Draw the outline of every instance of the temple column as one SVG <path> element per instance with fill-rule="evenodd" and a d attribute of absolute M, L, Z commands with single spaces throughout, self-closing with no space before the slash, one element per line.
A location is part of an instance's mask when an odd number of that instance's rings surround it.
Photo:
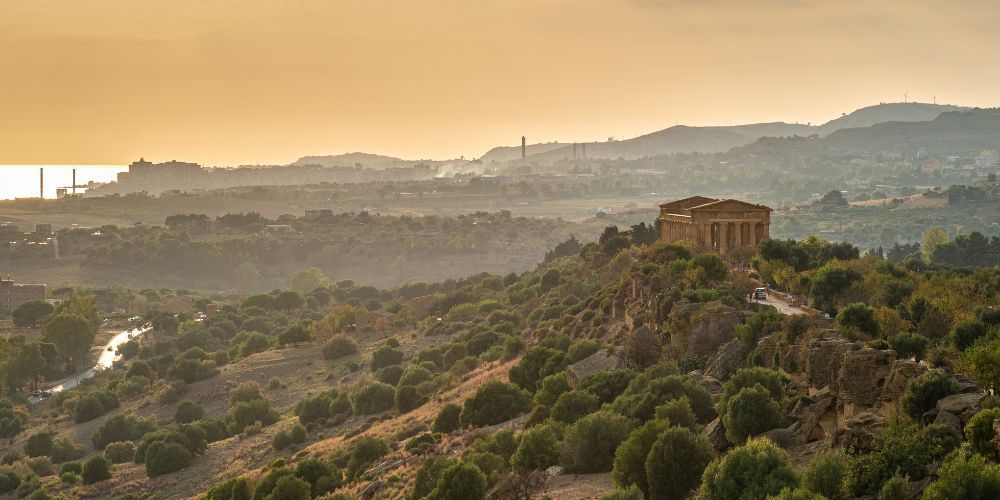
<path fill-rule="evenodd" d="M 722 256 L 726 255 L 728 248 L 728 228 L 729 224 L 726 222 L 720 222 L 719 225 L 719 233 L 718 237 L 719 241 L 719 254 Z"/>

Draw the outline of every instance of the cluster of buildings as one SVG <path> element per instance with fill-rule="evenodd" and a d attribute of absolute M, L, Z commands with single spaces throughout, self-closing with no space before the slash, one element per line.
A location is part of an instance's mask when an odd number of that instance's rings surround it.
<path fill-rule="evenodd" d="M 304 185 L 325 183 L 355 183 L 377 181 L 403 181 L 424 180 L 433 178 L 437 172 L 435 167 L 422 163 L 405 167 L 367 168 L 360 165 L 344 166 L 302 165 L 226 168 L 206 168 L 196 163 L 173 161 L 154 163 L 141 158 L 128 166 L 128 171 L 119 173 L 116 182 L 87 190 L 89 196 L 101 196 L 111 194 L 124 194 L 144 192 L 151 194 L 174 194 L 246 186 L 267 186 Z"/>
<path fill-rule="evenodd" d="M 25 232 L 17 225 L 8 222 L 0 224 L 0 247 L 7 247 L 25 244 L 39 244 L 46 245 L 51 239 L 53 232 L 53 228 L 51 224 L 36 224 L 33 232 Z"/>
<path fill-rule="evenodd" d="M 987 178 L 991 175 L 997 175 L 1000 171 L 1000 153 L 996 150 L 984 150 L 973 157 L 962 157 L 957 155 L 947 156 L 944 160 L 936 159 L 928 159 L 920 162 L 920 169 L 923 174 L 930 176 L 939 176 L 943 178 L 959 178 L 975 180 Z"/>
<path fill-rule="evenodd" d="M 6 279 L 0 277 L 0 311 L 9 314 L 25 302 L 34 301 L 44 301 L 46 297 L 46 285 L 42 284 L 23 284 L 15 283 L 9 275 Z"/>

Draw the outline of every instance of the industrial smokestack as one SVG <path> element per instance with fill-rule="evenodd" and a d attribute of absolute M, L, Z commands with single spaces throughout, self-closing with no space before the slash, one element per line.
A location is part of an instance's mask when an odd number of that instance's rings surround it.
<path fill-rule="evenodd" d="M 525 136 L 522 136 L 521 145 L 522 160 L 525 160 L 526 156 L 526 140 Z"/>
<path fill-rule="evenodd" d="M 40 168 L 40 198 L 44 198 L 44 168 Z"/>
<path fill-rule="evenodd" d="M 76 170 L 77 169 L 73 168 L 72 173 L 72 194 L 74 194 L 75 196 L 76 190 L 76 183 L 77 185 L 76 178 Z"/>

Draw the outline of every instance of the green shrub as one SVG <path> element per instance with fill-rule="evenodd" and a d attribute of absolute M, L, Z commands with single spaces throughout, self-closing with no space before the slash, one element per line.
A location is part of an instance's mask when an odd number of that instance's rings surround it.
<path fill-rule="evenodd" d="M 627 420 L 619 414 L 604 410 L 585 416 L 568 428 L 563 439 L 562 454 L 562 460 L 567 469 L 576 472 L 586 473 L 611 471 L 613 463 L 615 451 L 618 447 L 628 436 L 629 431 Z"/>
<path fill-rule="evenodd" d="M 379 438 L 368 436 L 364 436 L 355 439 L 351 444 L 349 458 L 347 464 L 347 475 L 351 478 L 356 478 L 377 460 L 390 452 L 391 449 L 385 441 Z"/>
<path fill-rule="evenodd" d="M 153 431 L 156 427 L 155 423 L 150 419 L 138 418 L 132 415 L 123 415 L 119 414 L 108 418 L 105 422 L 98 430 L 92 438 L 92 443 L 95 449 L 103 449 L 108 443 L 119 441 L 134 441 L 139 440 L 145 434 Z"/>
<path fill-rule="evenodd" d="M 906 414 L 915 421 L 920 422 L 923 414 L 935 407 L 938 400 L 958 392 L 958 384 L 950 375 L 938 369 L 931 369 L 911 380 L 901 399 L 901 404 Z"/>
<path fill-rule="evenodd" d="M 179 403 L 175 411 L 174 420 L 176 423 L 183 424 L 190 423 L 203 418 L 205 414 L 204 409 L 200 406 L 193 402 L 186 400 Z"/>
<path fill-rule="evenodd" d="M 375 374 L 377 380 L 383 383 L 395 386 L 398 385 L 404 371 L 404 368 L 399 364 L 387 366 L 378 370 Z"/>
<path fill-rule="evenodd" d="M 646 473 L 646 460 L 649 453 L 660 434 L 669 428 L 668 422 L 657 420 L 651 420 L 631 432 L 628 438 L 616 449 L 612 472 L 612 477 L 616 485 L 623 488 L 633 485 L 637 486 L 643 495 L 649 495 L 649 488 Z"/>
<path fill-rule="evenodd" d="M 817 456 L 806 468 L 802 476 L 803 486 L 809 490 L 822 495 L 829 500 L 839 500 L 848 498 L 845 482 L 848 471 L 849 463 L 848 457 L 841 452 L 829 451 Z"/>
<path fill-rule="evenodd" d="M 560 395 L 570 390 L 565 371 L 547 376 L 541 380 L 538 391 L 534 394 L 534 402 L 536 405 L 553 406 Z"/>
<path fill-rule="evenodd" d="M 258 399 L 250 401 L 237 403 L 230 408 L 227 414 L 227 420 L 231 423 L 233 435 L 234 434 L 244 431 L 247 427 L 258 422 L 264 426 L 270 425 L 278 421 L 280 415 L 273 409 L 265 399 Z"/>
<path fill-rule="evenodd" d="M 79 481 L 80 477 L 78 473 L 72 472 L 61 472 L 59 475 L 60 482 L 68 484 L 73 484 Z"/>
<path fill-rule="evenodd" d="M 980 454 L 989 459 L 996 461 L 1000 456 L 997 450 L 997 446 L 994 440 L 995 436 L 994 431 L 994 423 L 1000 419 L 1000 408 L 993 408 L 982 410 L 974 415 L 965 428 L 965 434 L 968 442 L 973 451 Z"/>
<path fill-rule="evenodd" d="M 410 365 L 405 370 L 399 380 L 397 385 L 402 386 L 407 385 L 416 386 L 423 382 L 433 379 L 434 373 L 427 369 L 418 365 Z"/>
<path fill-rule="evenodd" d="M 433 491 L 428 495 L 427 500 L 481 500 L 485 499 L 487 484 L 486 476 L 475 466 L 467 463 L 460 462 L 449 467 L 442 472 Z"/>
<path fill-rule="evenodd" d="M 959 351 L 963 351 L 972 345 L 981 338 L 986 336 L 988 331 L 987 326 L 983 323 L 976 320 L 964 322 L 954 326 L 950 334 L 950 338 L 955 348 Z"/>
<path fill-rule="evenodd" d="M 754 439 L 710 463 L 704 472 L 698 497 L 708 500 L 721 500 L 751 498 L 764 498 L 770 495 L 777 495 L 783 488 L 795 488 L 799 484 L 796 475 L 789 462 L 787 453 L 767 439 Z"/>
<path fill-rule="evenodd" d="M 399 364 L 403 361 L 403 353 L 388 346 L 383 346 L 374 352 L 371 364 L 371 369 L 374 371 L 389 366 Z"/>
<path fill-rule="evenodd" d="M 432 428 L 433 432 L 450 433 L 460 428 L 460 415 L 462 410 L 461 406 L 453 403 L 449 403 L 443 407 L 435 418 Z"/>
<path fill-rule="evenodd" d="M 415 436 L 407 441 L 404 449 L 408 452 L 419 454 L 424 453 L 433 448 L 437 441 L 433 434 L 425 432 Z"/>
<path fill-rule="evenodd" d="M 83 467 L 82 476 L 84 484 L 91 484 L 106 480 L 111 478 L 111 466 L 109 462 L 102 457 L 97 456 L 88 460 Z"/>
<path fill-rule="evenodd" d="M 455 460 L 445 456 L 433 456 L 425 459 L 417 470 L 413 488 L 411 494 L 411 498 L 416 499 L 420 499 L 425 497 L 431 493 L 437 484 L 438 480 L 444 471 L 456 463 Z"/>
<path fill-rule="evenodd" d="M 479 387 L 474 395 L 466 399 L 463 404 L 463 409 L 460 415 L 460 422 L 463 427 L 470 425 L 476 426 L 493 425 L 507 421 L 530 409 L 530 396 L 527 392 L 512 385 L 495 380 L 490 380 Z"/>
<path fill-rule="evenodd" d="M 749 437 L 781 426 L 784 419 L 784 413 L 779 402 L 773 399 L 767 389 L 758 384 L 752 387 L 743 388 L 734 396 L 728 399 L 726 410 L 721 420 L 726 430 L 726 437 L 732 444 L 741 444 Z"/>
<path fill-rule="evenodd" d="M 853 338 L 855 332 L 863 334 L 871 338 L 875 338 L 879 336 L 879 324 L 875 315 L 874 309 L 862 303 L 852 303 L 841 309 L 838 313 L 836 319 L 838 329 L 845 334 L 849 338 Z"/>
<path fill-rule="evenodd" d="M 136 448 L 134 443 L 130 441 L 119 441 L 110 443 L 104 448 L 103 455 L 106 460 L 113 464 L 117 464 L 132 461 L 134 457 Z"/>
<path fill-rule="evenodd" d="M 363 415 L 368 415 L 383 412 L 392 409 L 395 404 L 396 391 L 394 387 L 388 384 L 377 382 L 364 383 L 355 388 L 351 397 L 355 413 Z"/>
<path fill-rule="evenodd" d="M 543 469 L 559 463 L 561 451 L 560 435 L 561 433 L 558 424 L 544 424 L 527 429 L 522 435 L 519 443 L 511 459 L 511 463 L 516 466 L 527 469 Z"/>
<path fill-rule="evenodd" d="M 619 487 L 599 497 L 599 500 L 644 500 L 644 494 L 634 483 L 626 487 Z"/>
<path fill-rule="evenodd" d="M 940 455 L 939 444 L 931 441 L 922 433 L 919 425 L 905 420 L 893 420 L 876 435 L 869 450 L 858 450 L 857 454 L 852 454 L 846 486 L 852 496 L 876 495 L 885 483 L 896 473 L 907 476 L 912 480 L 922 480 L 927 474 L 927 465 Z"/>
<path fill-rule="evenodd" d="M 493 453 L 503 457 L 505 461 L 509 461 L 516 451 L 519 445 L 519 441 L 515 436 L 513 429 L 505 429 L 494 433 L 486 438 L 477 439 L 473 444 L 474 451 Z M 561 437 L 561 428 L 557 428 Z"/>
<path fill-rule="evenodd" d="M 723 417 L 728 407 L 728 400 L 745 388 L 752 387 L 758 384 L 767 390 L 773 400 L 782 403 L 785 398 L 784 382 L 780 373 L 761 367 L 752 367 L 738 370 L 724 385 L 722 394 L 719 401 L 719 414 Z"/>
<path fill-rule="evenodd" d="M 251 496 L 251 492 L 250 487 L 245 478 L 240 477 L 233 478 L 213 486 L 208 489 L 205 494 L 204 500 L 250 500 Z"/>
<path fill-rule="evenodd" d="M 928 346 L 931 340 L 921 334 L 901 332 L 890 337 L 888 341 L 891 346 L 896 352 L 899 359 L 905 359 L 914 358 L 919 361 L 923 358 Z"/>
<path fill-rule="evenodd" d="M 307 430 L 302 424 L 296 423 L 290 430 L 290 435 L 292 443 L 300 444 L 305 442 L 307 439 Z"/>
<path fill-rule="evenodd" d="M 912 488 L 907 478 L 895 475 L 886 482 L 878 493 L 877 500 L 909 500 L 915 496 Z"/>
<path fill-rule="evenodd" d="M 951 454 L 942 464 L 938 471 L 938 479 L 930 484 L 925 490 L 922 498 L 928 500 L 949 500 L 953 499 L 974 500 L 984 500 L 1000 498 L 1000 464 L 988 462 L 982 455 L 974 454 L 967 458 L 961 453 L 956 452 Z"/>
<path fill-rule="evenodd" d="M 573 423 L 581 418 L 594 412 L 600 407 L 600 401 L 598 397 L 585 391 L 579 390 L 574 390 L 561 394 L 558 398 L 556 402 L 552 407 L 550 413 L 551 417 L 558 421 L 569 424 Z"/>
<path fill-rule="evenodd" d="M 192 453 L 186 448 L 177 442 L 167 441 L 156 441 L 149 445 L 145 453 L 144 461 L 147 474 L 149 477 L 153 477 L 178 471 L 187 467 L 193 459 Z"/>
<path fill-rule="evenodd" d="M 291 445 L 292 441 L 291 435 L 290 431 L 286 430 L 281 430 L 276 432 L 272 439 L 272 446 L 274 449 L 279 451 L 284 449 Z"/>
<path fill-rule="evenodd" d="M 78 474 L 82 474 L 83 470 L 83 464 L 79 462 L 68 462 L 61 464 L 60 473 L 72 472 Z"/>
<path fill-rule="evenodd" d="M 566 367 L 565 355 L 563 351 L 542 346 L 536 346 L 527 350 L 518 363 L 509 370 L 509 378 L 512 383 L 530 392 L 535 392 L 538 388 L 538 383 L 545 377 L 562 371 Z"/>
<path fill-rule="evenodd" d="M 629 418 L 644 421 L 654 419 L 656 407 L 664 403 L 683 397 L 688 398 L 691 407 L 700 422 L 706 423 L 715 417 L 716 413 L 713 407 L 712 396 L 706 389 L 695 384 L 687 377 L 679 375 L 657 376 L 653 374 L 643 373 L 633 379 L 628 388 L 610 405 L 613 410 Z"/>
<path fill-rule="evenodd" d="M 426 400 L 421 396 L 416 387 L 409 385 L 404 385 L 397 388 L 395 401 L 396 406 L 400 413 L 406 413 L 415 409 L 424 404 Z"/>
<path fill-rule="evenodd" d="M 665 403 L 656 407 L 655 413 L 656 419 L 668 421 L 671 426 L 683 427 L 688 429 L 693 432 L 697 432 L 697 421 L 687 397 L 682 397 Z"/>
<path fill-rule="evenodd" d="M 51 455 L 53 447 L 53 434 L 47 431 L 43 431 L 32 434 L 28 437 L 25 444 L 24 451 L 25 455 L 29 457 L 47 456 Z"/>
<path fill-rule="evenodd" d="M 614 369 L 592 373 L 583 378 L 577 386 L 578 389 L 587 391 L 599 398 L 602 404 L 612 402 L 627 389 L 630 383 L 636 375 L 636 371 L 629 369 Z"/>
<path fill-rule="evenodd" d="M 19 486 L 21 482 L 20 476 L 18 475 L 17 471 L 10 467 L 4 467 L 0 468 L 0 494 L 8 493 L 16 490 Z"/>
<path fill-rule="evenodd" d="M 661 433 L 651 448 L 645 464 L 645 470 L 649 488 L 649 499 L 660 499 L 681 500 L 688 497 L 692 491 L 699 485 L 703 472 L 714 457 L 714 452 L 708 441 L 687 429 L 679 427 L 671 427 Z"/>
<path fill-rule="evenodd" d="M 358 353 L 358 347 L 356 342 L 351 338 L 343 334 L 339 334 L 332 337 L 323 347 L 322 352 L 325 359 L 332 360 Z"/>
<path fill-rule="evenodd" d="M 270 494 L 266 498 L 270 499 L 295 500 L 308 500 L 312 498 L 312 486 L 307 482 L 293 475 L 287 475 L 278 479 Z"/>

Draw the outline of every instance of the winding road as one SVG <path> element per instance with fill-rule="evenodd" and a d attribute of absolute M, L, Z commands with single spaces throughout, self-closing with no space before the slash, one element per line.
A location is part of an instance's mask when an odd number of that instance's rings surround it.
<path fill-rule="evenodd" d="M 106 345 L 102 347 L 101 353 L 97 362 L 94 366 L 83 372 L 53 383 L 48 390 L 54 393 L 71 389 L 76 387 L 83 381 L 91 378 L 101 371 L 111 368 L 114 362 L 120 359 L 119 346 L 134 338 L 138 338 L 152 328 L 147 324 L 142 326 L 121 332 L 112 337 Z M 28 397 L 32 404 L 48 399 L 41 397 Z"/>

